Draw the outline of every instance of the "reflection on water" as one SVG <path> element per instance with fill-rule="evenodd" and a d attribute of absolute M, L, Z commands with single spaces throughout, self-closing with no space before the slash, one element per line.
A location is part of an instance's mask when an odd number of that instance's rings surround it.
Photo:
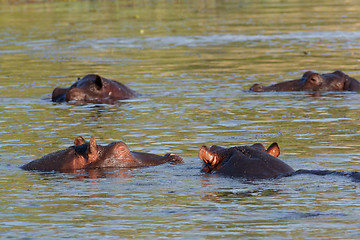
<path fill-rule="evenodd" d="M 133 169 L 125 168 L 108 168 L 104 169 L 89 169 L 73 170 L 61 171 L 67 174 L 67 177 L 77 179 L 82 179 L 86 178 L 90 179 L 107 178 L 131 178 L 132 174 L 131 173 Z M 44 176 L 58 175 L 58 172 L 54 172 L 48 173 L 50 172 L 31 171 L 32 173 L 37 174 Z"/>
<path fill-rule="evenodd" d="M 360 80 L 358 67 L 359 29 L 359 5 L 357 1 L 173 1 L 12 1 L 0 0 L 0 176 L 1 238 L 81 238 L 85 236 L 95 238 L 189 238 L 193 239 L 244 238 L 338 238 L 355 239 L 359 237 L 358 203 L 359 184 L 346 177 L 299 175 L 281 179 L 252 181 L 200 174 L 201 161 L 196 157 L 200 146 L 216 144 L 227 147 L 245 144 L 278 142 L 282 153 L 280 157 L 295 169 L 323 169 L 349 171 L 358 171 L 360 132 L 359 93 L 326 93 L 316 96 L 306 93 L 254 93 L 246 91 L 255 83 L 269 84 L 290 79 L 297 79 L 306 71 L 329 72 L 340 70 Z M 49 174 L 21 171 L 18 166 L 65 147 L 79 134 L 87 138 L 95 134 L 100 145 L 120 140 L 126 142 L 132 150 L 152 153 L 177 152 L 184 158 L 186 163 L 174 166 L 167 164 L 147 168 Z M 68 86 L 76 79 L 90 73 L 97 73 L 107 78 L 120 81 L 143 95 L 139 98 L 120 102 L 115 105 L 89 105 L 55 104 L 50 101 L 51 91 L 58 86 Z"/>
<path fill-rule="evenodd" d="M 278 194 L 278 190 L 272 189 L 261 189 L 249 191 L 245 191 L 233 192 L 233 188 L 228 191 L 224 189 L 223 191 L 215 193 L 210 195 L 211 194 L 204 196 L 205 201 L 206 200 L 211 200 L 226 203 L 224 202 L 228 202 L 232 203 L 235 201 L 241 201 L 245 198 L 252 197 L 257 197 L 262 196 L 260 197 L 269 196 L 274 196 Z"/>

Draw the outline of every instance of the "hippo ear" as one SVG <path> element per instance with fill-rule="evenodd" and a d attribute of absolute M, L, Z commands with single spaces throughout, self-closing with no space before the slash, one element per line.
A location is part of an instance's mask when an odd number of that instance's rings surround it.
<path fill-rule="evenodd" d="M 88 157 L 88 163 L 91 163 L 97 161 L 98 157 L 98 153 L 97 146 L 94 135 L 92 135 L 90 141 L 89 147 L 87 151 Z"/>
<path fill-rule="evenodd" d="M 94 135 L 92 135 L 90 139 L 89 153 L 93 153 L 97 152 L 97 146 Z"/>
<path fill-rule="evenodd" d="M 275 142 L 271 144 L 266 151 L 269 154 L 275 157 L 278 157 L 280 154 L 280 149 L 277 143 Z"/>
<path fill-rule="evenodd" d="M 79 136 L 75 139 L 74 144 L 75 146 L 79 146 L 85 144 L 85 139 L 81 136 Z"/>
<path fill-rule="evenodd" d="M 94 82 L 98 90 L 100 90 L 103 86 L 103 82 L 102 78 L 98 75 L 96 75 Z"/>

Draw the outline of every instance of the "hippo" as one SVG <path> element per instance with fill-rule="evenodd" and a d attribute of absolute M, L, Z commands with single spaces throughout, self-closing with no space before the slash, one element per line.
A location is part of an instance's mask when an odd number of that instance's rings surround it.
<path fill-rule="evenodd" d="M 71 172 L 71 170 L 113 168 L 131 168 L 153 166 L 162 164 L 167 162 L 175 164 L 183 162 L 182 158 L 176 154 L 170 153 L 163 156 L 154 154 L 131 151 L 124 142 L 114 142 L 105 146 L 97 145 L 94 136 L 91 135 L 90 142 L 86 142 L 83 137 L 79 136 L 74 140 L 74 145 L 62 150 L 57 151 L 46 155 L 38 159 L 32 161 L 20 167 L 25 170 L 36 170 L 46 172 L 52 171 L 65 172 Z"/>
<path fill-rule="evenodd" d="M 214 145 L 209 149 L 206 146 L 202 146 L 199 151 L 199 158 L 205 163 L 201 171 L 205 173 L 210 173 L 233 177 L 238 177 L 248 179 L 268 179 L 291 176 L 299 174 L 306 174 L 325 175 L 332 174 L 349 177 L 356 181 L 360 181 L 360 172 L 348 172 L 325 170 L 311 170 L 301 169 L 296 171 L 291 167 L 277 157 L 280 155 L 280 149 L 277 143 L 273 143 L 266 149 L 261 143 L 257 143 L 250 146 L 241 146 L 226 148 Z"/>
<path fill-rule="evenodd" d="M 360 82 L 353 78 L 347 75 L 341 71 L 337 71 L 330 73 L 320 74 L 312 71 L 308 71 L 303 74 L 301 79 L 286 81 L 271 85 L 266 87 L 260 84 L 255 84 L 248 90 L 256 92 L 273 92 L 296 91 L 351 91 L 360 92 Z"/>
<path fill-rule="evenodd" d="M 224 148 L 216 145 L 213 145 L 209 150 L 206 146 L 202 146 L 199 151 L 199 158 L 204 161 L 205 165 L 202 169 L 202 172 L 211 173 L 219 173 L 225 175 L 237 177 L 256 178 L 274 178 L 278 176 L 292 174 L 295 170 L 279 159 L 277 158 L 280 154 L 280 149 L 276 143 L 271 144 L 267 150 L 262 144 L 258 143 L 251 146 L 241 146 L 228 148 Z"/>
<path fill-rule="evenodd" d="M 99 103 L 112 104 L 119 100 L 129 99 L 138 96 L 138 93 L 119 82 L 112 80 L 110 80 L 95 74 L 89 74 L 82 78 L 77 81 L 68 88 L 55 88 L 52 93 L 52 102 L 65 102 L 74 101 L 78 103 Z"/>

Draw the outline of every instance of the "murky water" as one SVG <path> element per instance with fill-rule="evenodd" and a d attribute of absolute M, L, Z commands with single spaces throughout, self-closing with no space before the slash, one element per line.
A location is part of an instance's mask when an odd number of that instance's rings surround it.
<path fill-rule="evenodd" d="M 281 158 L 294 168 L 358 171 L 360 158 L 360 95 L 356 93 L 328 93 L 316 98 L 307 93 L 253 93 L 245 91 L 254 83 L 270 84 L 286 79 L 296 79 L 308 70 L 323 72 L 341 70 L 359 80 L 360 16 L 360 1 L 115 1 L 28 1 L 1 1 L 0 7 L 0 237 L 37 239 L 64 238 L 108 239 L 149 238 L 217 239 L 221 238 L 312 239 L 359 239 L 360 184 L 344 177 L 300 175 L 276 180 L 251 181 L 204 175 L 199 172 L 201 163 L 197 156 L 200 146 L 214 144 L 229 146 L 245 144 L 278 142 L 282 151 Z M 19 166 L 48 153 L 71 145 L 76 136 L 81 135 L 88 139 L 93 133 L 100 145 L 122 140 L 133 150 L 163 154 L 174 151 L 185 158 L 183 165 L 168 165 L 128 170 L 110 170 L 95 178 L 74 174 L 44 174 L 21 171 Z M 69 86 L 75 79 L 89 73 L 97 73 L 105 77 L 123 82 L 140 93 L 141 97 L 114 105 L 96 105 L 76 106 L 49 102 L 50 94 L 55 86 Z"/>

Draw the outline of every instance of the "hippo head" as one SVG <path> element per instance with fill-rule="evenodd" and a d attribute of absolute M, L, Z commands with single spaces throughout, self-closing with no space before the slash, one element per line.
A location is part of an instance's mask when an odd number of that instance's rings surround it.
<path fill-rule="evenodd" d="M 350 77 L 344 73 L 340 71 L 336 71 L 331 73 L 321 74 L 312 71 L 308 71 L 303 74 L 301 79 L 286 81 L 274 84 L 266 87 L 260 84 L 254 84 L 250 89 L 251 91 L 258 92 L 267 92 L 294 91 L 360 91 L 360 83 L 355 79 Z"/>
<path fill-rule="evenodd" d="M 127 99 L 137 96 L 136 92 L 127 87 L 122 83 L 104 78 L 96 74 L 90 74 L 80 79 L 68 88 L 55 88 L 52 94 L 52 101 L 57 102 L 61 102 L 65 101 L 68 102 L 72 101 L 80 103 L 85 103 L 89 102 L 98 103 L 112 103 L 117 100 Z"/>
<path fill-rule="evenodd" d="M 136 152 L 131 151 L 124 142 L 114 142 L 104 146 L 96 144 L 94 135 L 91 137 L 90 142 L 86 142 L 83 137 L 79 136 L 74 140 L 74 145 L 62 150 L 51 153 L 22 166 L 23 169 L 28 170 L 51 171 L 69 172 L 70 171 L 82 169 L 121 168 L 141 167 L 158 165 L 166 162 L 175 163 L 179 163 L 183 162 L 182 158 L 177 155 L 172 153 L 161 156 L 156 154 Z"/>
<path fill-rule="evenodd" d="M 65 95 L 65 101 L 69 101 L 90 102 L 95 102 L 105 98 L 105 99 L 111 94 L 108 89 L 107 83 L 103 79 L 103 78 L 98 75 L 92 74 L 90 74 L 79 80 L 69 88 Z"/>
<path fill-rule="evenodd" d="M 351 78 L 341 71 L 337 71 L 330 73 L 325 74 L 321 74 L 310 71 L 308 71 L 303 75 L 302 80 L 304 87 L 303 85 L 304 90 L 311 91 L 348 91 L 348 90 L 352 91 L 356 89 L 350 89 L 352 88 L 348 86 L 352 84 L 356 85 L 357 80 Z"/>
<path fill-rule="evenodd" d="M 26 170 L 55 171 L 64 171 L 82 169 L 86 168 L 97 162 L 102 151 L 102 147 L 97 145 L 93 136 L 91 138 L 90 142 L 86 143 L 84 139 L 80 136 L 74 140 L 74 146 L 69 147 L 66 149 L 57 151 L 46 155 L 36 160 L 29 162 L 21 167 Z"/>
<path fill-rule="evenodd" d="M 74 146 L 48 154 L 21 167 L 26 170 L 54 171 L 61 171 L 63 172 L 73 170 L 90 168 L 94 168 L 100 162 L 103 157 L 105 151 L 105 147 L 96 144 L 94 135 L 91 137 L 90 142 L 86 142 L 83 137 L 79 136 L 74 140 Z"/>
<path fill-rule="evenodd" d="M 199 151 L 199 158 L 204 161 L 204 163 L 210 166 L 214 169 L 221 163 L 226 159 L 227 155 L 228 149 L 216 145 L 212 145 L 208 150 L 206 146 L 202 146 Z M 256 143 L 251 146 L 253 148 L 259 151 L 265 152 L 271 155 L 271 156 L 278 157 L 280 154 L 280 149 L 277 143 L 274 143 L 270 145 L 267 149 L 260 143 Z"/>
<path fill-rule="evenodd" d="M 209 149 L 206 146 L 202 146 L 199 151 L 199 157 L 204 163 L 202 170 L 202 172 L 211 173 L 217 173 L 229 176 L 237 177 L 256 178 L 271 178 L 276 177 L 282 174 L 288 174 L 294 172 L 292 168 L 277 158 L 280 154 L 280 149 L 277 143 L 271 144 L 269 148 L 266 149 L 262 144 L 258 143 L 251 146 L 244 146 L 225 148 L 214 145 Z"/>

